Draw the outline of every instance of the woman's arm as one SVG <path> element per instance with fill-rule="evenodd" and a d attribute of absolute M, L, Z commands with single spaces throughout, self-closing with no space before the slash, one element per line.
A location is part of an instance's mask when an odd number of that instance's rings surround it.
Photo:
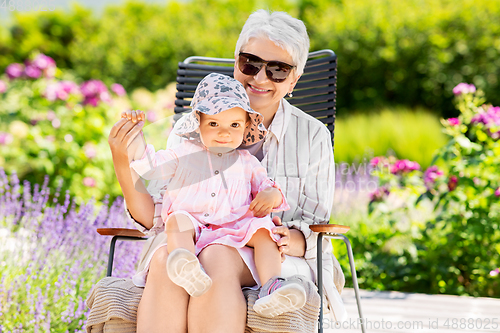
<path fill-rule="evenodd" d="M 121 118 L 112 128 L 109 135 L 108 140 L 110 147 L 116 175 L 121 188 L 129 211 L 133 218 L 148 229 L 153 228 L 154 206 L 153 199 L 143 186 L 142 181 L 134 182 L 129 164 L 129 157 L 127 151 L 128 145 L 135 139 L 140 139 L 139 133 L 142 129 L 144 123 L 140 121 L 136 122 L 129 121 L 125 118 Z M 136 186 L 140 187 L 137 190 Z"/>

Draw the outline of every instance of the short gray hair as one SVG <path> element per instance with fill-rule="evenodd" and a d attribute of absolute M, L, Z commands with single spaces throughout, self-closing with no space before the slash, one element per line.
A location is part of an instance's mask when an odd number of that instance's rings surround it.
<path fill-rule="evenodd" d="M 284 12 L 271 12 L 261 9 L 250 15 L 243 27 L 237 42 L 235 50 L 235 57 L 238 57 L 239 53 L 251 38 L 264 36 L 289 53 L 294 63 L 293 65 L 297 66 L 297 75 L 302 75 L 308 56 L 310 43 L 305 24 L 300 20 L 292 17 L 288 14 Z M 265 59 L 269 61 L 274 59 Z"/>

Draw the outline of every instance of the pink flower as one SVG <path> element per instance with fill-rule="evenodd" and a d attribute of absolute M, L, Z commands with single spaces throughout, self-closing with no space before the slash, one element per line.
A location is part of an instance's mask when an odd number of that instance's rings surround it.
<path fill-rule="evenodd" d="M 414 170 L 418 170 L 420 169 L 420 165 L 416 162 L 414 162 L 406 159 L 404 160 L 398 160 L 393 164 L 391 168 L 391 172 L 394 174 L 401 172 L 409 172 Z"/>
<path fill-rule="evenodd" d="M 115 83 L 111 85 L 111 89 L 116 95 L 121 96 L 125 95 L 126 93 L 126 92 L 122 85 L 117 83 Z"/>
<path fill-rule="evenodd" d="M 495 193 L 494 191 L 495 196 L 500 197 L 500 187 L 498 187 L 495 191 Z"/>
<path fill-rule="evenodd" d="M 460 124 L 460 120 L 457 118 L 448 118 L 447 120 L 449 125 L 454 126 L 456 126 Z"/>
<path fill-rule="evenodd" d="M 151 110 L 150 110 L 146 112 L 146 119 L 150 122 L 152 123 L 156 121 L 157 117 L 155 112 Z"/>
<path fill-rule="evenodd" d="M 36 67 L 31 65 L 27 65 L 24 71 L 24 72 L 26 76 L 33 79 L 37 79 L 42 75 L 42 71 Z"/>
<path fill-rule="evenodd" d="M 79 89 L 77 85 L 71 81 L 60 81 L 60 82 L 48 84 L 43 95 L 50 101 L 54 101 L 58 99 L 61 100 L 67 100 L 70 94 L 75 94 L 79 93 Z"/>
<path fill-rule="evenodd" d="M 100 101 L 110 102 L 111 100 L 109 93 L 106 86 L 102 81 L 96 80 L 90 80 L 85 82 L 80 86 L 80 90 L 84 97 L 83 105 L 87 105 L 89 104 L 93 106 L 97 106 Z"/>
<path fill-rule="evenodd" d="M 497 269 L 490 271 L 490 276 L 494 277 L 500 274 L 500 268 L 497 268 Z"/>
<path fill-rule="evenodd" d="M 5 72 L 11 80 L 12 79 L 18 78 L 22 76 L 24 70 L 24 66 L 21 64 L 17 63 L 13 63 L 8 66 L 5 71 Z"/>
<path fill-rule="evenodd" d="M 474 124 L 481 123 L 485 125 L 486 131 L 492 138 L 496 140 L 500 138 L 500 131 L 491 131 L 491 127 L 496 127 L 500 126 L 500 107 L 495 107 L 491 106 L 486 112 L 482 111 L 482 112 L 476 115 L 471 119 L 471 123 Z"/>
<path fill-rule="evenodd" d="M 53 119 L 51 122 L 52 126 L 56 129 L 60 127 L 61 125 L 61 121 L 57 118 Z"/>
<path fill-rule="evenodd" d="M 375 157 L 371 159 L 370 162 L 370 163 L 372 166 L 376 166 L 381 163 L 382 159 L 382 157 Z"/>
<path fill-rule="evenodd" d="M 463 83 L 459 83 L 458 85 L 453 88 L 453 93 L 458 96 L 458 95 L 465 94 L 473 93 L 476 91 L 476 87 L 472 84 Z"/>
<path fill-rule="evenodd" d="M 49 78 L 51 78 L 55 76 L 56 68 L 56 64 L 54 60 L 50 57 L 43 54 L 39 54 L 33 61 L 30 65 L 37 68 L 43 73 L 44 77 Z"/>
<path fill-rule="evenodd" d="M 427 169 L 424 173 L 423 178 L 424 182 L 428 188 L 432 187 L 438 177 L 443 175 L 442 171 L 438 169 L 438 167 L 434 165 L 428 168 Z"/>
<path fill-rule="evenodd" d="M 378 188 L 370 194 L 370 201 L 373 202 L 377 202 L 381 201 L 390 194 L 390 192 L 387 188 L 383 187 L 379 187 L 381 188 Z"/>
<path fill-rule="evenodd" d="M 8 144 L 12 143 L 13 139 L 12 135 L 9 133 L 4 132 L 0 132 L 0 145 L 10 145 Z"/>
<path fill-rule="evenodd" d="M 94 178 L 90 177 L 85 177 L 83 180 L 83 185 L 87 187 L 94 187 L 96 186 L 96 182 Z"/>
<path fill-rule="evenodd" d="M 0 80 L 0 94 L 5 92 L 7 89 L 7 84 L 2 80 Z"/>
<path fill-rule="evenodd" d="M 458 182 L 458 178 L 455 176 L 453 175 L 449 177 L 448 186 L 449 191 L 452 191 L 456 189 Z"/>
<path fill-rule="evenodd" d="M 89 104 L 95 107 L 99 104 L 99 99 L 96 97 L 88 97 L 90 98 L 86 98 L 83 102 L 83 105 L 89 105 Z"/>
<path fill-rule="evenodd" d="M 33 60 L 32 65 L 34 66 L 41 70 L 43 70 L 47 69 L 51 67 L 56 67 L 56 64 L 54 60 L 50 57 L 43 54 L 40 54 Z"/>
<path fill-rule="evenodd" d="M 91 159 L 95 157 L 97 154 L 97 152 L 94 146 L 90 143 L 86 143 L 84 147 L 84 152 L 87 158 Z"/>
<path fill-rule="evenodd" d="M 79 88 L 78 88 L 77 84 L 71 81 L 61 81 L 58 86 L 57 97 L 62 100 L 67 100 L 67 99 L 70 94 L 75 94 L 79 92 Z"/>
<path fill-rule="evenodd" d="M 50 110 L 46 112 L 48 113 L 46 114 L 47 120 L 51 121 L 55 119 L 56 119 L 56 115 L 54 111 Z"/>

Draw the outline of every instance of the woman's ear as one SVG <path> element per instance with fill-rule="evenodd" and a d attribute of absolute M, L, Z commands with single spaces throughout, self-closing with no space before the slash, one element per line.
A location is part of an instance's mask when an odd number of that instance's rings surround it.
<path fill-rule="evenodd" d="M 302 75 L 298 75 L 290 84 L 290 88 L 289 92 L 293 91 L 294 88 L 301 76 Z"/>

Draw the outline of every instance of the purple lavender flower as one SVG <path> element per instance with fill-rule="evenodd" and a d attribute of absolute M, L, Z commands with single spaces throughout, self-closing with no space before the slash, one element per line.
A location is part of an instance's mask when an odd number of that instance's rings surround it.
<path fill-rule="evenodd" d="M 95 227 L 132 227 L 123 211 L 123 199 L 119 198 L 109 207 L 109 201 L 104 201 L 96 219 L 94 200 L 83 203 L 77 211 L 67 192 L 63 205 L 48 199 L 54 197 L 58 197 L 60 189 L 56 189 L 56 193 L 51 193 L 48 176 L 42 186 L 36 184 L 32 187 L 25 181 L 22 188 L 16 175 L 7 176 L 0 167 L 0 218 L 12 221 L 6 227 L 11 236 L 19 245 L 20 251 L 12 252 L 12 256 L 7 257 L 7 279 L 13 278 L 6 286 L 4 278 L 0 279 L 0 293 L 6 296 L 1 316 L 16 318 L 13 314 L 23 312 L 22 326 L 19 321 L 2 323 L 1 330 L 16 332 L 30 331 L 50 327 L 50 323 L 55 321 L 76 324 L 75 331 L 81 331 L 88 313 L 83 302 L 89 291 L 89 286 L 94 285 L 103 275 L 106 264 L 110 238 L 97 236 Z M 134 273 L 133 263 L 138 259 L 141 247 L 140 243 L 128 242 L 117 247 L 114 276 L 130 278 Z M 10 277 L 8 267 L 16 266 L 16 274 Z M 20 294 L 26 301 L 25 306 L 17 301 Z M 57 280 L 52 280 L 56 272 Z M 39 287 L 49 280 L 43 288 Z M 46 267 L 52 267 L 48 272 Z"/>
<path fill-rule="evenodd" d="M 453 88 L 453 91 L 454 95 L 459 96 L 457 95 L 473 93 L 476 91 L 476 87 L 472 84 L 463 83 L 459 83 L 458 85 Z"/>
<path fill-rule="evenodd" d="M 111 85 L 111 89 L 116 95 L 121 96 L 126 95 L 126 92 L 124 88 L 121 84 L 115 83 Z"/>
<path fill-rule="evenodd" d="M 4 93 L 7 89 L 7 84 L 2 80 L 0 80 L 0 94 Z"/>
<path fill-rule="evenodd" d="M 456 126 L 460 124 L 460 120 L 457 118 L 448 118 L 447 120 L 449 125 L 452 126 Z"/>
<path fill-rule="evenodd" d="M 12 79 L 13 79 L 21 77 L 24 71 L 24 67 L 23 64 L 16 63 L 12 63 L 14 64 L 10 64 L 6 69 L 5 72 L 11 80 Z"/>

